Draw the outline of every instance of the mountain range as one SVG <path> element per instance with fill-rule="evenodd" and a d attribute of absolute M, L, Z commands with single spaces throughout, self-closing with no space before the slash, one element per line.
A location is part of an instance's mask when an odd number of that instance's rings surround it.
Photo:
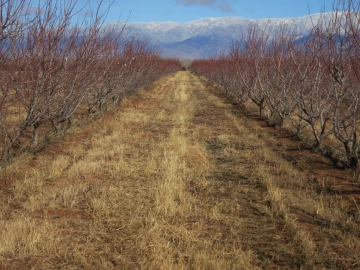
<path fill-rule="evenodd" d="M 332 13 L 325 13 L 323 14 L 312 14 L 307 16 L 295 18 L 254 19 L 247 19 L 239 17 L 229 17 L 205 18 L 185 23 L 167 22 L 131 23 L 127 23 L 126 29 L 132 36 L 148 38 L 150 42 L 159 47 L 161 52 L 164 57 L 173 57 L 183 59 L 205 58 L 220 53 L 226 53 L 231 47 L 232 43 L 238 41 L 242 37 L 242 33 L 247 33 L 246 29 L 253 23 L 263 29 L 272 36 L 278 30 L 280 26 L 285 24 L 294 29 L 299 29 L 293 33 L 300 39 L 309 34 L 309 30 L 321 19 L 329 20 Z M 304 28 L 304 32 L 299 30 Z"/>

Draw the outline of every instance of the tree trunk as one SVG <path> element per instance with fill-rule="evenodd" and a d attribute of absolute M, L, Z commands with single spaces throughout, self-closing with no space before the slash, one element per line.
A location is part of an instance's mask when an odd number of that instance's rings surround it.
<path fill-rule="evenodd" d="M 34 124 L 33 127 L 33 131 L 32 142 L 31 140 L 32 147 L 36 148 L 38 145 L 39 134 L 39 130 L 40 124 Z"/>

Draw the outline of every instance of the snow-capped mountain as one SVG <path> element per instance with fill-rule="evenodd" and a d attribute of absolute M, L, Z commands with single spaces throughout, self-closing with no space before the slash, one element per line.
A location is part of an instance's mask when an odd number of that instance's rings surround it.
<path fill-rule="evenodd" d="M 256 24 L 271 35 L 274 34 L 281 25 L 286 24 L 296 30 L 295 33 L 300 38 L 307 35 L 309 30 L 322 18 L 328 21 L 332 13 L 326 13 L 324 14 L 314 14 L 297 18 L 259 19 L 255 20 L 238 17 L 205 18 L 189 22 L 183 24 L 172 22 L 127 23 L 126 27 L 127 31 L 130 31 L 130 35 L 140 37 L 142 36 L 147 38 L 156 45 L 158 45 L 163 55 L 167 57 L 190 58 L 204 58 L 217 53 L 225 52 L 230 48 L 233 41 L 237 41 L 242 37 L 242 33 L 246 33 L 246 29 L 252 24 Z"/>

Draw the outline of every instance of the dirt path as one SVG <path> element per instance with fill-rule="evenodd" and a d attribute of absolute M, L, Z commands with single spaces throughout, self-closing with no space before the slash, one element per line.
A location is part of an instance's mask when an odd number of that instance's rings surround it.
<path fill-rule="evenodd" d="M 257 122 L 243 116 L 214 89 L 189 72 L 179 72 L 155 83 L 151 89 L 123 102 L 119 110 L 108 114 L 88 128 L 69 134 L 64 141 L 54 144 L 35 156 L 25 155 L 7 170 L 10 185 L 1 191 L 0 208 L 0 269 L 323 269 L 360 269 L 360 210 L 343 198 L 326 191 L 325 179 L 317 175 L 315 182 L 311 177 L 311 172 L 295 166 L 274 149 L 277 143 L 272 137 L 267 139 Z"/>

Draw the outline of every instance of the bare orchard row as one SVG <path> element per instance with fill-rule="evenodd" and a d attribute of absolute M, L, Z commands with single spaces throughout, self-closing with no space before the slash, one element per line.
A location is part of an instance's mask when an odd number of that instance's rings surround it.
<path fill-rule="evenodd" d="M 109 102 L 116 104 L 126 94 L 133 92 L 160 77 L 181 68 L 179 61 L 162 59 L 157 50 L 151 47 L 146 41 L 131 37 L 125 31 L 125 25 L 119 28 L 119 24 L 104 24 L 107 9 L 101 0 L 95 10 L 88 11 L 86 5 L 79 10 L 77 1 L 59 0 L 51 0 L 39 1 L 38 7 L 30 6 L 35 1 L 25 0 L 0 0 L 1 17 L 0 42 L 0 113 L 2 160 L 8 160 L 13 149 L 26 132 L 32 134 L 29 139 L 33 145 L 37 145 L 39 128 L 45 124 L 51 124 L 55 131 L 59 131 L 63 123 L 71 123 L 71 119 L 79 107 L 85 107 L 90 112 L 103 109 Z"/>
<path fill-rule="evenodd" d="M 270 123 L 282 126 L 287 119 L 299 134 L 305 126 L 310 126 L 316 147 L 321 148 L 325 138 L 331 134 L 342 144 L 348 167 L 358 168 L 360 102 L 360 5 L 358 1 L 344 0 L 339 0 L 334 3 L 332 16 L 324 13 L 318 23 L 312 25 L 309 35 L 299 40 L 299 29 L 290 28 L 285 25 L 278 28 L 274 38 L 270 38 L 266 31 L 253 25 L 242 33 L 243 39 L 234 45 L 228 55 L 217 57 L 207 60 L 199 60 L 192 63 L 191 69 L 211 79 L 243 103 L 249 99 L 258 106 L 261 116 L 266 117 Z"/>

